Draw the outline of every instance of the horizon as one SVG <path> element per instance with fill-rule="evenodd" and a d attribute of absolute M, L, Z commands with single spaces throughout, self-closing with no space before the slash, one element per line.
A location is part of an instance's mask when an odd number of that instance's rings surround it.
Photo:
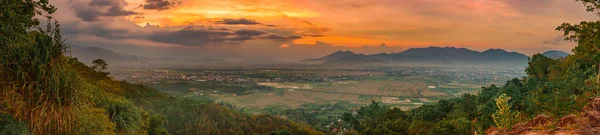
<path fill-rule="evenodd" d="M 21 135 L 68 134 L 80 135 L 97 134 L 198 135 L 213 134 L 226 135 L 249 134 L 290 135 L 382 135 L 553 134 L 600 134 L 600 10 L 600 0 L 361 0 L 325 1 L 300 0 L 5 0 L 0 0 L 0 83 L 0 134 Z"/>
<path fill-rule="evenodd" d="M 63 25 L 63 33 L 67 43 L 87 47 L 98 47 L 121 53 L 147 57 L 209 57 L 258 60 L 287 61 L 322 56 L 340 50 L 350 50 L 357 53 L 367 54 L 400 52 L 412 48 L 420 48 L 433 46 L 440 47 L 450 46 L 478 51 L 482 51 L 492 48 L 499 48 L 511 52 L 518 52 L 529 56 L 551 50 L 557 50 L 570 53 L 575 43 L 563 40 L 562 32 L 553 30 L 563 22 L 570 23 L 594 19 L 595 15 L 584 10 L 584 6 L 577 1 L 547 0 L 522 1 L 518 0 L 439 1 L 430 0 L 422 1 L 415 0 L 401 1 L 376 0 L 378 1 L 354 0 L 338 3 L 297 0 L 281 1 L 269 1 L 226 0 L 217 2 L 181 0 L 83 0 L 79 1 L 61 0 L 54 0 L 50 2 L 58 8 L 55 18 Z"/>

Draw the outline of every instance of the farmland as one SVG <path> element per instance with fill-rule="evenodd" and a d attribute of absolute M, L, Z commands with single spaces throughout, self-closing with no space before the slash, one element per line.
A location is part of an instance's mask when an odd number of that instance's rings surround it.
<path fill-rule="evenodd" d="M 250 113 L 265 113 L 263 109 L 275 107 L 282 109 L 294 109 L 306 104 L 332 104 L 343 102 L 352 105 L 362 105 L 371 103 L 372 101 L 379 102 L 406 110 L 426 104 L 434 103 L 440 100 L 459 96 L 463 94 L 476 94 L 481 86 L 505 83 L 496 81 L 512 77 L 518 77 L 522 73 L 506 74 L 497 74 L 481 75 L 482 70 L 486 71 L 490 69 L 458 69 L 436 68 L 394 68 L 371 67 L 365 68 L 337 69 L 333 68 L 315 69 L 257 69 L 250 68 L 244 69 L 152 69 L 138 69 L 130 70 L 124 74 L 117 73 L 113 76 L 119 79 L 134 82 L 142 83 L 172 95 L 233 104 L 237 107 L 243 108 Z M 513 71 L 509 69 L 501 73 L 509 73 Z M 476 74 L 468 74 L 475 71 Z"/>
<path fill-rule="evenodd" d="M 320 130 L 327 130 L 326 126 L 339 119 L 343 113 L 352 112 L 373 102 L 380 102 L 391 107 L 407 110 L 429 104 L 434 104 L 441 100 L 460 96 L 464 94 L 477 94 L 481 87 L 493 84 L 504 84 L 503 80 L 524 76 L 523 72 L 512 69 L 444 68 L 428 67 L 374 67 L 352 68 L 300 68 L 295 67 L 271 69 L 247 67 L 238 67 L 233 69 L 223 68 L 152 69 L 131 69 L 124 72 L 113 72 L 112 77 L 124 81 L 144 84 L 174 96 L 222 104 L 242 112 L 253 114 L 271 114 L 307 123 Z"/>

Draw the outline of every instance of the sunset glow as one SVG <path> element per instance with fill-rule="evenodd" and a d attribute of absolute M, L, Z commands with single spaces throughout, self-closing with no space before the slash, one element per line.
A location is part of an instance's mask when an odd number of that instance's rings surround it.
<path fill-rule="evenodd" d="M 247 48 L 243 51 L 260 51 L 260 49 L 252 50 L 246 49 L 254 47 L 233 47 L 237 46 L 256 46 L 253 48 L 269 47 L 275 50 L 285 43 L 289 46 L 304 45 L 310 46 L 318 41 L 334 47 L 359 48 L 367 46 L 377 47 L 384 43 L 388 46 L 406 49 L 415 47 L 444 46 L 464 47 L 481 51 L 491 48 L 498 48 L 530 54 L 551 49 L 569 51 L 575 44 L 561 40 L 561 33 L 553 29 L 564 22 L 576 22 L 596 17 L 580 9 L 582 5 L 574 1 L 552 0 L 484 0 L 462 1 L 438 0 L 408 0 L 404 1 L 386 0 L 311 1 L 307 0 L 226 0 L 216 1 L 194 0 L 158 0 L 163 2 L 162 8 L 147 4 L 147 0 L 110 0 L 122 8 L 123 15 L 78 16 L 82 11 L 94 9 L 96 13 L 110 14 L 106 7 L 97 7 L 88 4 L 91 0 L 73 2 L 63 1 L 56 4 L 65 6 L 58 14 L 69 14 L 79 18 L 58 18 L 74 24 L 77 28 L 102 27 L 109 31 L 121 31 L 126 33 L 108 36 L 104 34 L 91 32 L 89 36 L 96 36 L 110 40 L 115 37 L 145 40 L 153 45 L 164 44 L 171 46 L 197 46 L 206 51 L 207 48 Z M 176 37 L 190 39 L 155 39 L 151 35 L 170 34 L 201 34 L 199 39 L 190 35 Z M 227 32 L 234 35 L 225 35 L 221 32 Z M 84 37 L 81 33 L 74 36 Z M 135 44 L 143 47 L 147 44 Z M 76 41 L 85 39 L 74 38 Z M 73 31 L 87 31 L 82 29 Z M 229 47 L 217 47 L 224 45 Z"/>

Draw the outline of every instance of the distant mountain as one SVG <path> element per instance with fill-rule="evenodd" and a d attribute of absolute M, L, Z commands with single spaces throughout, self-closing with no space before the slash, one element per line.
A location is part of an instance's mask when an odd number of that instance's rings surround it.
<path fill-rule="evenodd" d="M 491 49 L 481 52 L 464 48 L 446 47 L 429 47 L 425 48 L 412 48 L 402 52 L 389 54 L 385 53 L 375 54 L 370 55 L 358 54 L 348 51 L 339 51 L 329 55 L 320 58 L 305 60 L 306 61 L 322 61 L 326 64 L 335 63 L 349 63 L 356 64 L 365 62 L 368 63 L 374 62 L 379 63 L 414 64 L 427 64 L 429 65 L 434 64 L 447 65 L 458 64 L 481 65 L 485 65 L 496 64 L 510 66 L 521 66 L 526 65 L 529 57 L 523 54 L 515 52 L 510 52 L 500 49 Z"/>
<path fill-rule="evenodd" d="M 387 61 L 374 58 L 372 58 L 364 56 L 365 57 L 354 57 L 342 58 L 340 59 L 327 61 L 322 64 L 339 65 L 382 65 L 389 64 L 389 62 Z"/>
<path fill-rule="evenodd" d="M 344 59 L 352 58 L 367 57 L 363 54 L 356 54 L 350 51 L 338 51 L 328 55 L 320 58 L 312 59 L 303 60 L 308 62 L 311 61 L 319 61 L 324 62 L 328 61 Z"/>
<path fill-rule="evenodd" d="M 564 58 L 568 56 L 569 54 L 565 52 L 556 50 L 549 50 L 551 51 L 547 51 L 541 54 L 547 57 L 556 59 L 559 58 Z"/>
<path fill-rule="evenodd" d="M 71 56 L 78 58 L 78 59 L 84 63 L 88 64 L 92 62 L 93 60 L 98 59 L 102 59 L 110 63 L 122 63 L 139 62 L 146 61 L 149 59 L 148 58 L 131 55 L 117 53 L 112 51 L 101 48 L 95 47 L 70 46 L 71 52 Z"/>
<path fill-rule="evenodd" d="M 482 52 L 484 60 L 490 60 L 494 62 L 501 62 L 506 61 L 504 62 L 519 61 L 523 61 L 527 62 L 529 58 L 528 56 L 517 52 L 508 52 L 502 49 L 490 49 L 483 52 Z"/>

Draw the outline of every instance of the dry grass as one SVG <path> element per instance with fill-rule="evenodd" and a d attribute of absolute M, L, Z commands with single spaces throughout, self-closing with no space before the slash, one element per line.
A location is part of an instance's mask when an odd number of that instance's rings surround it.
<path fill-rule="evenodd" d="M 77 91 L 80 87 L 79 84 L 81 81 L 74 70 L 70 65 L 70 58 L 64 55 L 66 51 L 66 47 L 60 40 L 60 36 L 55 36 L 59 33 L 30 32 L 28 40 L 0 45 L 0 73 L 2 76 L 0 82 L 0 108 L 3 113 L 7 113 L 20 120 L 26 120 L 32 134 L 64 134 L 72 127 L 73 119 L 73 108 L 77 103 Z"/>

